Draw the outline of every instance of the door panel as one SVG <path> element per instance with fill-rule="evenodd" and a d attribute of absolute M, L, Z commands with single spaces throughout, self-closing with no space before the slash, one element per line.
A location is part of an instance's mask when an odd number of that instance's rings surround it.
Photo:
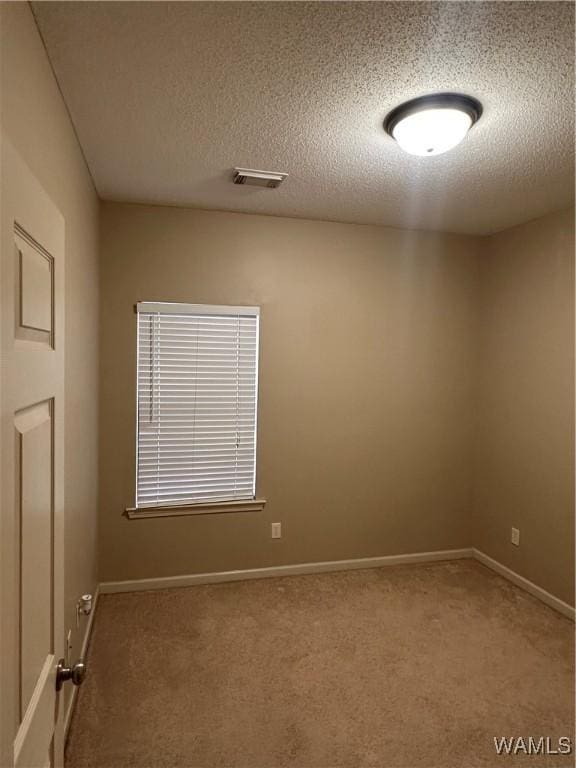
<path fill-rule="evenodd" d="M 1 306 L 0 322 L 2 362 L 0 384 L 1 419 L 0 594 L 0 766 L 26 768 L 59 767 L 63 763 L 62 718 L 62 694 L 55 691 L 57 659 L 65 655 L 63 626 L 64 348 L 64 222 L 60 213 L 6 138 L 2 136 L 0 206 Z"/>
<path fill-rule="evenodd" d="M 48 657 L 42 668 L 32 695 L 31 700 L 16 735 L 13 750 L 14 755 L 13 764 L 16 768 L 42 768 L 46 765 L 54 766 L 51 759 L 52 745 L 52 738 L 47 739 L 48 734 L 54 733 L 54 724 L 57 717 L 57 710 L 54 693 L 56 680 L 53 658 Z"/>
<path fill-rule="evenodd" d="M 15 423 L 19 438 L 18 442 L 20 530 L 20 668 L 20 718 L 22 719 L 31 699 L 37 680 L 48 657 L 54 655 L 52 625 L 53 580 L 52 545 L 53 512 L 52 505 L 52 429 L 51 402 L 44 402 L 17 413 Z"/>
<path fill-rule="evenodd" d="M 23 340 L 38 341 L 51 345 L 53 317 L 53 259 L 32 237 L 17 225 L 14 233 L 17 257 L 16 274 L 16 290 L 17 312 L 16 337 Z"/>

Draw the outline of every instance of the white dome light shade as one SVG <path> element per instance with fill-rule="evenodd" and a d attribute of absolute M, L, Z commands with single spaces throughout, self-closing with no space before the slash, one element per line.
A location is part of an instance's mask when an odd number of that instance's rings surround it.
<path fill-rule="evenodd" d="M 415 99 L 396 108 L 388 115 L 384 124 L 385 129 L 407 153 L 418 156 L 432 156 L 441 154 L 453 148 L 463 140 L 471 127 L 479 117 L 482 109 L 480 103 L 470 97 L 458 94 L 436 94 Z"/>
<path fill-rule="evenodd" d="M 429 109 L 411 114 L 400 120 L 393 130 L 393 135 L 400 147 L 410 154 L 421 156 L 439 155 L 453 148 L 463 140 L 472 124 L 472 118 L 467 114 L 455 109 Z"/>

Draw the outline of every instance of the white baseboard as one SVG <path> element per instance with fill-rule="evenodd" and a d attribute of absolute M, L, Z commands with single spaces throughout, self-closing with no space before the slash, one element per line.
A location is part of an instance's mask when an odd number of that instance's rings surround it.
<path fill-rule="evenodd" d="M 154 590 L 226 582 L 340 571 L 362 569 L 378 568 L 387 566 L 444 561 L 469 558 L 475 559 L 569 618 L 575 620 L 575 609 L 571 606 L 482 552 L 473 548 L 458 549 L 343 560 L 294 564 L 253 569 L 203 573 L 176 576 L 119 581 L 102 582 L 99 587 L 100 594 Z M 88 629 L 86 637 L 90 634 Z"/>
<path fill-rule="evenodd" d="M 486 566 L 551 607 L 575 621 L 576 609 L 524 577 L 495 560 L 477 549 L 473 549 L 473 557 Z"/>
<path fill-rule="evenodd" d="M 365 558 L 295 564 L 252 569 L 228 571 L 122 581 L 102 582 L 99 589 L 102 594 L 151 590 L 235 581 L 339 571 L 376 568 L 395 565 L 421 563 L 469 558 L 473 558 L 473 549 L 467 548 Z"/>
<path fill-rule="evenodd" d="M 99 595 L 101 590 L 99 584 L 94 592 L 92 609 L 89 615 L 85 630 L 81 648 L 80 657 L 85 659 L 88 649 Z M 65 715 L 64 722 L 64 741 L 66 741 L 75 704 L 78 690 L 76 686 L 72 686 L 71 695 Z"/>

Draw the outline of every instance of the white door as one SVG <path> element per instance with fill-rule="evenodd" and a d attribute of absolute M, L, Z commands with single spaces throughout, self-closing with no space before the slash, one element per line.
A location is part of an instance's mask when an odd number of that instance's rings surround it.
<path fill-rule="evenodd" d="M 55 767 L 62 764 L 63 696 L 56 692 L 56 666 L 63 652 L 63 526 L 64 412 L 64 219 L 10 143 L 3 137 L 1 157 L 0 239 L 1 277 L 1 367 L 0 390 L 1 409 L 0 606 L 0 678 L 1 698 L 0 765 L 21 768 Z"/>

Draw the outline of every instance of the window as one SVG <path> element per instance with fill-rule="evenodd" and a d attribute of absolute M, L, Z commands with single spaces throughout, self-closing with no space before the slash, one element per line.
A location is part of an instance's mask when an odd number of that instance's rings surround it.
<path fill-rule="evenodd" d="M 137 467 L 136 508 L 200 504 L 255 499 L 255 489 L 259 318 L 259 309 L 250 307 L 228 307 L 163 303 L 139 303 L 137 307 L 138 327 L 137 400 Z"/>

